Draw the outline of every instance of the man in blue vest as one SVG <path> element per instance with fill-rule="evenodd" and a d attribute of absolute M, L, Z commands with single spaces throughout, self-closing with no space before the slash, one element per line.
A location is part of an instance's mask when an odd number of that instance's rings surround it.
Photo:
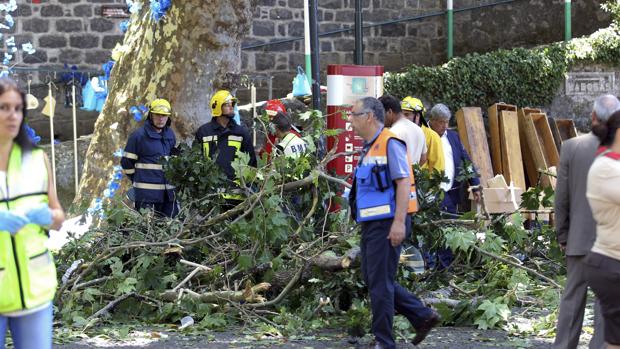
<path fill-rule="evenodd" d="M 372 330 L 376 340 L 374 348 L 395 349 L 395 343 L 392 333 L 393 318 L 395 311 L 407 318 L 416 330 L 416 335 L 413 340 L 414 345 L 420 343 L 434 327 L 440 323 L 440 316 L 431 309 L 423 305 L 419 299 L 401 286 L 395 281 L 402 242 L 411 225 L 409 214 L 417 211 L 414 180 L 409 163 L 405 144 L 383 125 L 384 117 L 384 109 L 380 101 L 369 96 L 356 102 L 348 116 L 348 120 L 356 133 L 366 141 L 353 179 L 353 186 L 349 197 L 351 210 L 354 219 L 361 224 L 361 236 L 362 273 L 370 294 L 372 313 Z"/>
<path fill-rule="evenodd" d="M 123 172 L 132 181 L 135 198 L 135 207 L 138 211 L 143 208 L 149 208 L 164 216 L 173 217 L 178 213 L 178 205 L 176 201 L 174 188 L 165 177 L 161 159 L 170 156 L 176 144 L 175 133 L 170 129 L 172 109 L 169 102 L 164 99 L 156 99 L 150 105 L 147 120 L 144 125 L 133 132 L 128 139 L 121 161 Z"/>

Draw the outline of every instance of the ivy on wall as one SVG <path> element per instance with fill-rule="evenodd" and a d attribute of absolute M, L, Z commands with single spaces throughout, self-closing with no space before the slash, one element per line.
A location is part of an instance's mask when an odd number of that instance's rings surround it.
<path fill-rule="evenodd" d="M 612 13 L 614 21 L 608 28 L 602 29 L 587 37 L 574 39 L 567 43 L 561 42 L 531 49 L 517 48 L 509 50 L 502 50 L 481 54 L 471 54 L 453 59 L 441 66 L 427 67 L 412 65 L 403 73 L 385 73 L 385 84 L 387 92 L 400 98 L 410 95 L 436 103 L 445 103 L 454 111 L 465 106 L 486 106 L 499 102 L 503 102 L 520 106 L 541 106 L 550 104 L 571 66 L 580 63 L 599 63 L 620 66 L 620 26 L 618 22 L 620 6 L 605 8 Z"/>

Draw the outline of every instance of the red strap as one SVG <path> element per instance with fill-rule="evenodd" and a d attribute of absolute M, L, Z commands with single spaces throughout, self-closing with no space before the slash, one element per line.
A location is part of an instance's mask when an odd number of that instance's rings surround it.
<path fill-rule="evenodd" d="M 620 153 L 616 153 L 616 152 L 611 151 L 607 153 L 604 156 L 608 157 L 615 160 L 620 160 Z"/>
<path fill-rule="evenodd" d="M 606 150 L 607 152 L 608 147 L 604 146 L 600 146 L 597 151 L 596 154 L 596 156 L 598 156 L 605 152 Z"/>

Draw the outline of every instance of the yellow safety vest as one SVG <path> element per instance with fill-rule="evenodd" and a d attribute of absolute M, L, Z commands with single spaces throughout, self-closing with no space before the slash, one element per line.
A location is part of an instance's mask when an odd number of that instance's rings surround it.
<path fill-rule="evenodd" d="M 0 231 L 0 314 L 34 308 L 52 300 L 57 286 L 56 271 L 52 256 L 45 245 L 48 238 L 46 232 L 41 226 L 33 224 L 27 224 L 13 236 L 7 231 Z M 0 185 L 0 210 L 6 210 L 24 212 L 33 207 L 42 203 L 48 203 L 48 174 L 43 151 L 38 149 L 22 154 L 21 148 L 15 143 L 10 154 L 6 180 L 7 192 Z"/>

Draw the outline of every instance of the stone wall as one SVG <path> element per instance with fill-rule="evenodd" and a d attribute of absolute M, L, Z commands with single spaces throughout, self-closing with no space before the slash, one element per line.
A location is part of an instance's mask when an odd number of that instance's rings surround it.
<path fill-rule="evenodd" d="M 428 14 L 441 14 L 425 19 L 372 27 L 364 30 L 364 63 L 382 65 L 388 70 L 399 70 L 410 64 L 429 65 L 443 64 L 446 60 L 447 36 L 446 32 L 445 1 L 425 0 L 363 0 L 364 25 Z M 516 0 L 511 3 L 478 9 L 456 12 L 454 16 L 455 23 L 454 52 L 456 56 L 472 52 L 485 52 L 500 48 L 527 47 L 563 40 L 564 30 L 564 0 Z M 253 27 L 242 46 L 259 45 L 274 41 L 303 36 L 303 0 L 258 0 Z M 243 70 L 247 72 L 261 72 L 273 75 L 278 96 L 290 91 L 295 69 L 299 64 L 304 68 L 303 40 L 255 48 L 242 51 Z M 320 33 L 354 27 L 354 10 L 355 0 L 319 0 Z M 587 35 L 609 24 L 609 16 L 600 10 L 601 0 L 573 0 L 573 37 Z M 354 31 L 320 37 L 321 67 L 330 64 L 354 64 Z M 496 0 L 460 0 L 455 2 L 455 11 L 499 2 Z M 259 93 L 259 97 L 263 97 L 265 92 L 263 88 Z M 324 74 L 321 81 L 325 83 Z"/>

